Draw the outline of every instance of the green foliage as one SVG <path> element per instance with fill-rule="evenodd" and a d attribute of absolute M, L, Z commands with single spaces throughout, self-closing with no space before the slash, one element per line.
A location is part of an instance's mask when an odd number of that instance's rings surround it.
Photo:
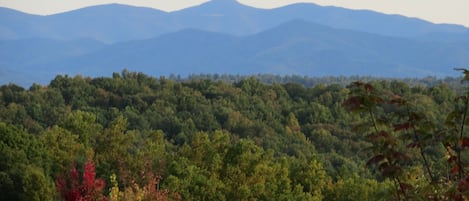
<path fill-rule="evenodd" d="M 0 122 L 0 200 L 52 200 L 54 196 L 54 191 L 53 182 L 43 169 L 44 162 L 43 157 L 44 151 L 38 142 L 35 137 L 12 125 L 10 125 Z"/>
<path fill-rule="evenodd" d="M 440 98 L 434 99 L 422 94 L 411 94 L 397 90 L 397 92 L 404 93 L 398 95 L 390 91 L 385 91 L 370 83 L 355 82 L 350 85 L 351 95 L 344 103 L 349 110 L 367 117 L 365 121 L 359 123 L 356 130 L 365 134 L 371 144 L 367 149 L 371 155 L 366 164 L 375 168 L 382 176 L 391 180 L 394 184 L 395 199 L 400 200 L 467 200 L 469 193 L 468 176 L 466 168 L 469 143 L 469 138 L 465 129 L 467 115 L 469 106 L 469 91 L 455 99 L 452 111 L 447 114 L 445 122 L 442 114 L 429 108 L 437 108 L 436 100 L 443 104 Z M 467 81 L 467 70 L 463 69 L 465 75 L 463 82 Z M 439 160 L 445 155 L 446 161 Z M 450 94 L 438 92 L 439 97 L 444 94 Z M 446 163 L 446 168 L 442 168 L 442 163 Z"/>
<path fill-rule="evenodd" d="M 457 192 L 466 187 L 465 183 L 448 185 L 426 185 L 429 177 L 434 179 L 445 178 L 454 164 L 449 166 L 444 156 L 457 156 L 457 145 L 466 146 L 466 133 L 460 138 L 461 128 L 449 129 L 461 123 L 466 99 L 462 98 L 452 101 L 461 90 L 460 83 L 451 77 L 439 80 L 433 78 L 398 80 L 363 78 L 373 83 L 344 87 L 359 77 L 346 78 L 342 77 L 309 78 L 298 76 L 285 76 L 260 75 L 252 77 L 222 75 L 194 75 L 183 81 L 179 78 L 154 78 L 143 74 L 125 70 L 110 77 L 95 78 L 58 76 L 47 86 L 33 85 L 28 90 L 13 84 L 0 86 L 0 200 L 55 200 L 59 198 L 53 181 L 76 165 L 80 166 L 92 159 L 96 165 L 95 178 L 105 178 L 108 185 L 101 193 L 115 200 L 389 200 L 396 196 L 396 182 L 414 187 L 406 193 L 413 198 L 423 194 L 444 196 L 443 187 L 449 187 L 449 192 Z M 389 165 L 374 172 L 364 168 L 367 161 L 372 165 L 379 166 L 385 162 Z M 434 141 L 439 140 L 452 142 L 461 138 L 461 144 L 450 143 L 449 150 Z M 350 108 L 359 115 L 349 113 L 342 105 L 348 99 Z M 460 151 L 461 161 L 469 161 L 469 154 Z M 431 177 L 428 172 L 425 166 L 431 166 Z M 452 117 L 443 116 L 453 110 Z M 408 157 L 416 160 L 403 160 Z M 420 155 L 425 155 L 427 162 Z"/>
<path fill-rule="evenodd" d="M 373 179 L 362 178 L 356 174 L 352 174 L 347 177 L 338 179 L 335 183 L 329 183 L 324 200 L 337 201 L 335 200 L 346 201 L 354 201 L 358 200 L 369 201 L 385 201 L 389 196 L 387 191 L 386 193 L 386 189 L 390 189 L 392 184 L 389 182 L 383 182 L 381 183 Z"/>
<path fill-rule="evenodd" d="M 64 129 L 57 126 L 55 126 L 41 133 L 38 137 L 39 142 L 41 143 L 46 151 L 47 160 L 48 162 L 47 164 L 50 168 L 50 175 L 53 176 L 58 173 L 64 172 L 69 169 L 71 164 L 76 160 L 83 161 L 86 155 L 86 151 L 84 145 L 79 142 L 79 136 L 71 133 L 70 131 Z"/>

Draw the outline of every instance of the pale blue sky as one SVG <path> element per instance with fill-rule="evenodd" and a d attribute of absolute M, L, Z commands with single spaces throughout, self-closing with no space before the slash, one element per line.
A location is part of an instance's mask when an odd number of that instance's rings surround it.
<path fill-rule="evenodd" d="M 301 1 L 295 0 L 238 0 L 238 2 L 248 5 L 261 8 L 272 8 L 298 2 L 312 2 L 321 5 L 331 5 L 355 9 L 365 9 L 374 10 L 390 14 L 399 14 L 411 17 L 416 17 L 437 23 L 451 23 L 464 25 L 469 28 L 469 0 L 305 0 Z M 66 11 L 88 6 L 93 5 L 113 3 L 117 3 L 148 7 L 156 8 L 162 10 L 169 11 L 178 10 L 187 7 L 200 4 L 208 0 L 0 0 L 0 6 L 14 9 L 29 13 L 44 15 L 52 14 Z"/>

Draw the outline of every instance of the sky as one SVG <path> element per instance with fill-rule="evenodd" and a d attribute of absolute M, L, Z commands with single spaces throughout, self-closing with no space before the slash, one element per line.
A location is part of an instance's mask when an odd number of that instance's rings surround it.
<path fill-rule="evenodd" d="M 447 23 L 464 25 L 469 28 L 469 0 L 305 0 L 301 1 L 295 0 L 237 0 L 243 4 L 260 8 L 273 8 L 299 2 L 312 2 L 320 5 L 335 6 L 354 9 L 364 9 L 373 10 L 389 14 L 397 14 L 424 19 L 436 23 Z M 48 15 L 63 12 L 93 5 L 113 3 L 117 3 L 154 8 L 166 11 L 172 11 L 177 10 L 207 2 L 207 0 L 0 0 L 0 7 L 8 7 L 28 13 L 43 15 Z"/>

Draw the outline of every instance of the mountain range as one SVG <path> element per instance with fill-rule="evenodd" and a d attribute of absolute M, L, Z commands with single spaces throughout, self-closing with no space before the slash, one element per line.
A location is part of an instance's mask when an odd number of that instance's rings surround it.
<path fill-rule="evenodd" d="M 0 8 L 0 84 L 12 82 L 27 86 L 33 82 L 45 83 L 57 74 L 80 74 L 92 76 L 101 76 L 120 71 L 124 68 L 154 75 L 209 73 L 251 74 L 255 73 L 296 74 L 313 76 L 330 75 L 369 75 L 395 77 L 424 76 L 442 76 L 453 75 L 452 67 L 467 67 L 469 63 L 469 29 L 461 25 L 435 24 L 423 20 L 396 15 L 388 15 L 366 10 L 352 10 L 335 7 L 325 7 L 307 3 L 300 3 L 274 9 L 260 9 L 247 6 L 232 0 L 214 0 L 200 5 L 173 12 L 166 12 L 154 9 L 115 4 L 95 6 L 48 16 L 31 15 L 6 8 Z"/>

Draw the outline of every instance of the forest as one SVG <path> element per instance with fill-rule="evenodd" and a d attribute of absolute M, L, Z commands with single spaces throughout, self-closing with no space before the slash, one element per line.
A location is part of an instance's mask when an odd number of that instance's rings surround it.
<path fill-rule="evenodd" d="M 176 76 L 154 78 L 146 74 L 124 70 L 109 77 L 92 77 L 58 75 L 46 86 L 35 84 L 27 88 L 11 83 L 0 87 L 0 200 L 115 201 L 133 200 L 137 201 L 208 200 L 220 201 L 289 200 L 313 201 L 382 200 L 469 200 L 469 135 L 464 127 L 469 121 L 467 115 L 469 96 L 465 83 L 469 78 L 468 72 L 457 78 L 385 79 L 365 77 L 331 77 L 317 78 L 264 75 L 250 76 L 210 75 L 192 75 L 185 79 Z"/>

